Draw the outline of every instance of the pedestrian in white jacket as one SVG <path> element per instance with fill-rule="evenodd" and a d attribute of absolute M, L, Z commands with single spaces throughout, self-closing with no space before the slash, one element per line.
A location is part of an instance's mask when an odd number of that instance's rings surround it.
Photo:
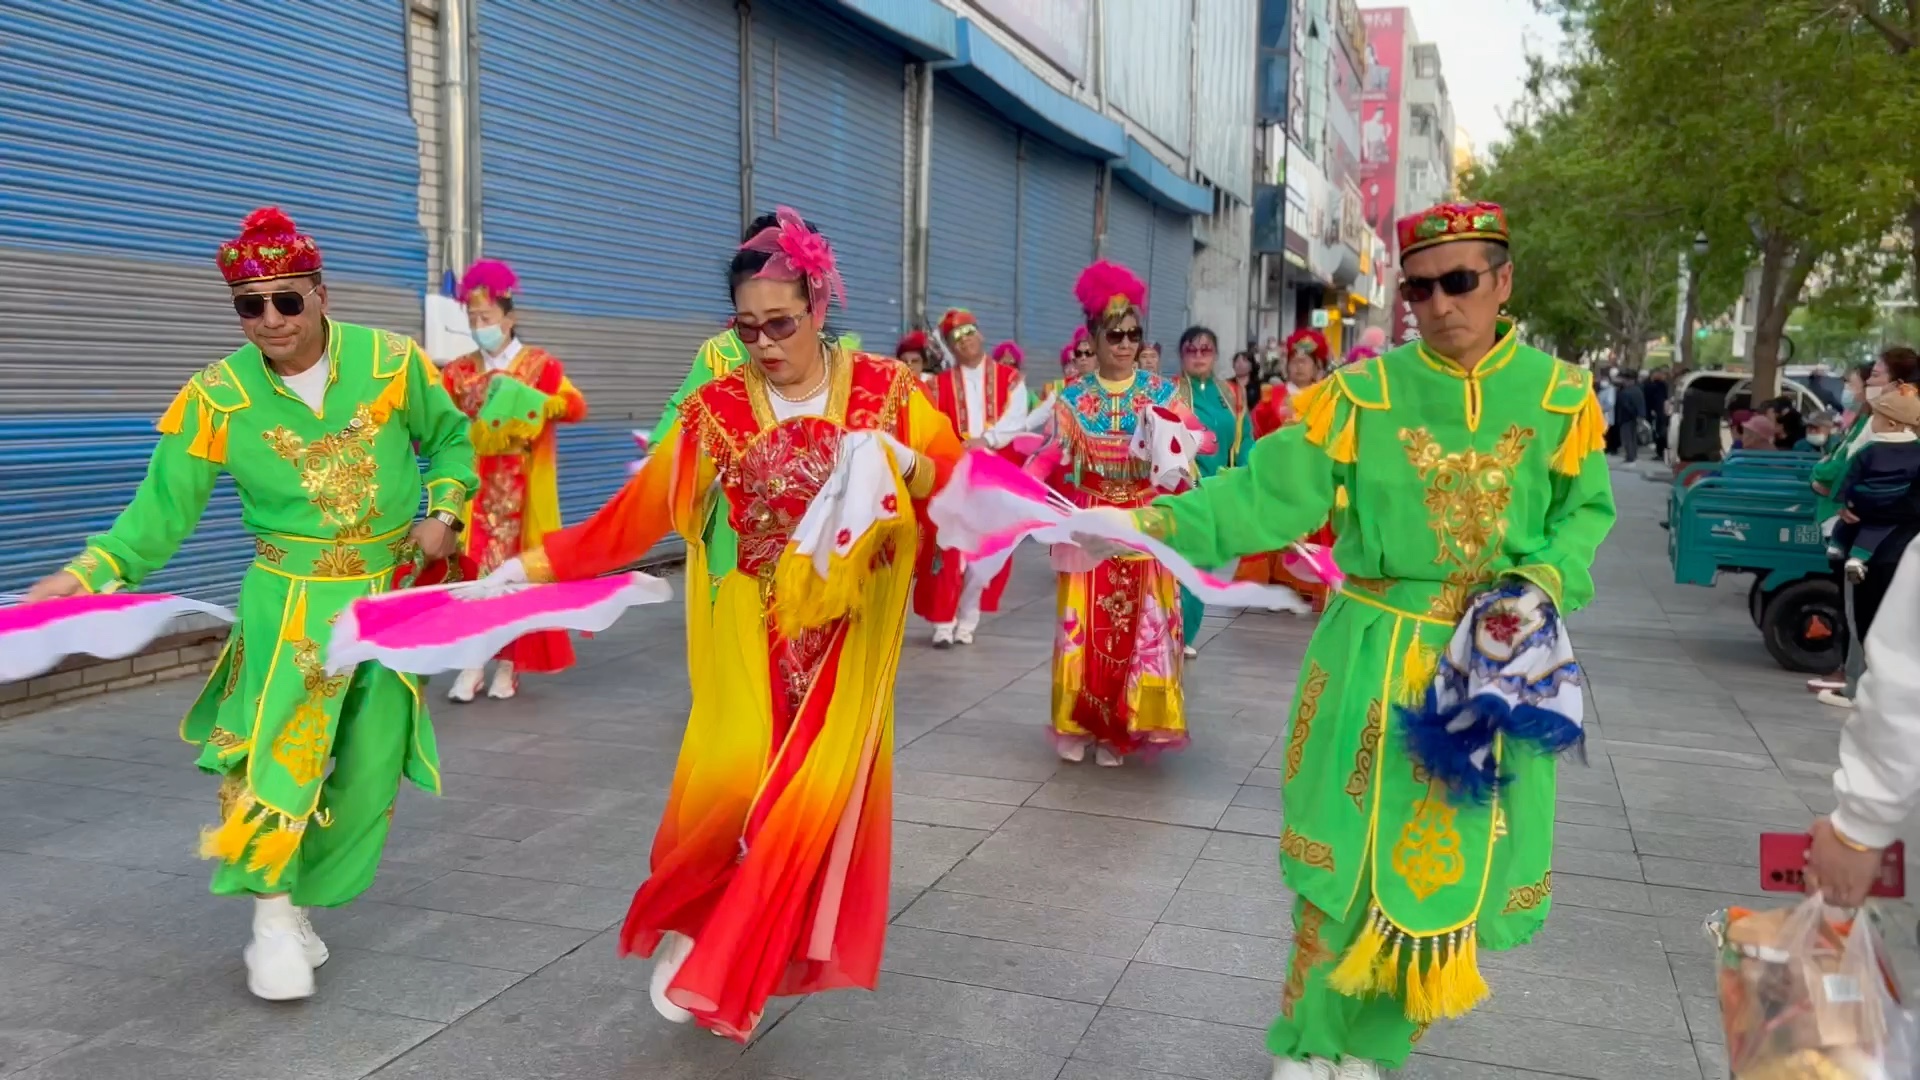
<path fill-rule="evenodd" d="M 1841 735 L 1840 764 L 1834 775 L 1835 812 L 1815 824 L 1807 874 L 1808 889 L 1819 888 L 1830 902 L 1849 907 L 1862 903 L 1879 872 L 1883 849 L 1896 841 L 1898 829 L 1920 802 L 1920 541 L 1910 545 L 1898 566 L 1866 641 L 1867 669 L 1860 681 L 1855 711 L 1848 717 Z"/>

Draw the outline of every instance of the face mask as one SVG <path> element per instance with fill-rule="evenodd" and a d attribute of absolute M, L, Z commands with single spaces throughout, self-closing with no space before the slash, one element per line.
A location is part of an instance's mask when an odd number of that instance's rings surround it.
<path fill-rule="evenodd" d="M 1806 438 L 1809 444 L 1817 448 L 1825 446 L 1828 441 L 1829 435 L 1822 433 L 1808 434 Z"/>
<path fill-rule="evenodd" d="M 1860 395 L 1850 387 L 1843 389 L 1842 400 L 1843 406 L 1848 410 L 1852 410 L 1858 406 L 1860 402 Z"/>
<path fill-rule="evenodd" d="M 472 329 L 472 337 L 481 349 L 490 354 L 498 353 L 505 342 L 506 338 L 504 331 L 500 326 L 484 326 Z"/>
<path fill-rule="evenodd" d="M 1887 388 L 1884 385 L 1880 386 L 1870 386 L 1865 389 L 1865 399 L 1868 403 L 1872 403 L 1880 398 Z"/>

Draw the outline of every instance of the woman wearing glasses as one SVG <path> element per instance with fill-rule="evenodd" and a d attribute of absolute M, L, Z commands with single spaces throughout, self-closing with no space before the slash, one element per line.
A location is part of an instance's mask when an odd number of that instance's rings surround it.
<path fill-rule="evenodd" d="M 692 706 L 668 805 L 652 849 L 651 874 L 633 899 L 621 936 L 622 953 L 653 956 L 652 1001 L 661 1014 L 745 1043 L 772 997 L 875 984 L 888 909 L 893 691 L 919 537 L 912 503 L 926 500 L 962 452 L 958 440 L 904 364 L 845 349 L 822 330 L 829 302 L 843 291 L 830 244 L 792 211 L 781 207 L 734 253 L 727 273 L 737 332 L 750 361 L 689 395 L 644 467 L 591 520 L 556 533 L 491 576 L 491 584 L 585 578 L 631 565 L 671 528 L 686 539 L 688 582 L 708 581 L 702 531 L 711 501 L 722 499 L 738 538 L 737 565 L 716 583 L 710 609 L 689 605 L 688 645 Z M 870 522 L 835 533 L 825 580 L 789 543 L 843 457 L 858 462 L 841 494 L 871 512 Z"/>
<path fill-rule="evenodd" d="M 1052 726 L 1058 755 L 1071 763 L 1084 760 L 1090 747 L 1101 766 L 1118 766 L 1129 753 L 1184 746 L 1187 734 L 1181 683 L 1183 651 L 1177 584 L 1169 573 L 1148 558 L 1119 558 L 1092 564 L 1072 548 L 1056 548 L 1058 621 L 1053 662 Z M 1127 268 L 1101 260 L 1082 273 L 1074 290 L 1084 310 L 1096 369 L 1067 382 L 1056 397 L 1048 425 L 1052 451 L 1060 454 L 1053 485 L 1080 506 L 1140 507 L 1159 494 L 1149 479 L 1147 464 L 1131 454 L 1131 443 L 1141 412 L 1158 407 L 1185 413 L 1176 383 L 1138 368 L 1147 287 Z"/>
<path fill-rule="evenodd" d="M 1218 353 L 1217 336 L 1209 329 L 1198 325 L 1185 330 L 1179 342 L 1182 372 L 1178 380 L 1181 398 L 1214 437 L 1213 450 L 1199 454 L 1196 463 L 1202 479 L 1238 463 L 1248 425 L 1245 401 L 1236 382 L 1215 377 Z M 1205 604 L 1182 588 L 1181 601 L 1184 653 L 1188 659 L 1198 655 L 1192 644 L 1201 626 Z"/>
<path fill-rule="evenodd" d="M 518 337 L 515 307 L 518 279 L 506 263 L 485 258 L 475 263 L 461 279 L 456 296 L 467 307 L 471 333 L 480 350 L 450 362 L 442 371 L 443 384 L 459 409 L 474 421 L 471 433 L 481 485 L 471 505 L 466 551 L 484 575 L 560 526 L 554 425 L 584 420 L 587 410 L 585 399 L 567 378 L 560 361 L 540 348 L 524 346 Z M 501 651 L 487 695 L 501 700 L 515 696 L 519 674 L 554 674 L 573 666 L 575 654 L 565 631 L 539 631 L 520 638 Z M 472 702 L 486 676 L 482 669 L 461 672 L 447 695 L 455 702 Z"/>

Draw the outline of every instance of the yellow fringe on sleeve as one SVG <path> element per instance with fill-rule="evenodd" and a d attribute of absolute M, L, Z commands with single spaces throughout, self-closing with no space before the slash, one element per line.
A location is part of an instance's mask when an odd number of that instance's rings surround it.
<path fill-rule="evenodd" d="M 1566 476 L 1579 476 L 1589 455 L 1604 451 L 1606 423 L 1597 399 L 1593 394 L 1589 394 L 1585 403 L 1573 417 L 1563 441 L 1551 459 L 1551 468 L 1556 472 Z"/>
<path fill-rule="evenodd" d="M 393 413 L 405 409 L 407 389 L 407 371 L 403 369 L 388 379 L 385 386 L 373 403 L 370 410 L 373 422 L 382 424 L 386 423 Z"/>
<path fill-rule="evenodd" d="M 203 398 L 197 402 L 197 425 L 195 434 L 188 450 L 190 455 L 212 461 L 212 433 L 214 413 Z"/>
<path fill-rule="evenodd" d="M 198 400 L 196 433 L 188 448 L 188 454 L 218 464 L 224 464 L 227 458 L 228 442 L 227 428 L 229 417 L 225 412 L 217 413 L 211 409 L 205 399 Z M 174 416 L 174 409 L 170 408 L 167 415 L 162 418 L 162 425 Z M 179 411 L 184 414 L 184 402 L 176 401 Z M 185 419 L 183 415 L 175 419 L 178 426 Z M 163 425 L 161 431 L 168 433 L 178 433 L 179 427 L 173 432 L 168 432 Z"/>
<path fill-rule="evenodd" d="M 156 424 L 156 430 L 162 435 L 178 435 L 184 430 L 185 412 L 191 389 L 191 385 L 184 385 Z"/>
<path fill-rule="evenodd" d="M 1334 379 L 1325 379 L 1295 395 L 1292 403 L 1295 416 L 1307 426 L 1307 440 L 1317 446 L 1326 447 L 1332 434 L 1332 429 L 1337 416 L 1337 407 L 1341 396 L 1337 391 Z"/>
<path fill-rule="evenodd" d="M 773 580 L 776 625 L 785 636 L 792 637 L 806 629 L 822 626 L 857 613 L 875 569 L 876 557 L 897 529 L 916 527 L 911 515 L 872 523 L 853 543 L 846 554 L 830 553 L 825 577 L 816 570 L 812 556 L 800 554 L 792 544 L 778 557 Z M 907 500 L 904 484 L 895 476 L 895 495 L 903 509 Z"/>
<path fill-rule="evenodd" d="M 1350 409 L 1346 421 L 1328 449 L 1329 456 L 1337 462 L 1345 464 L 1355 463 L 1357 456 L 1357 428 L 1358 409 Z"/>

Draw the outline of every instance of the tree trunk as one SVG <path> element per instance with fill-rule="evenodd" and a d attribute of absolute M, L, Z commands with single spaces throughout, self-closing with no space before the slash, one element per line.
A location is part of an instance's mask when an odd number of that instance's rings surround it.
<path fill-rule="evenodd" d="M 1796 245 L 1794 241 L 1777 233 L 1770 233 L 1762 245 L 1761 272 L 1757 290 L 1752 357 L 1753 380 L 1750 398 L 1755 405 L 1779 395 L 1782 361 L 1780 350 L 1786 324 L 1799 299 L 1816 257 L 1807 244 Z"/>
<path fill-rule="evenodd" d="M 1909 297 L 1920 302 L 1920 196 L 1917 196 L 1908 208 L 1906 219 L 1910 249 L 1911 275 Z M 1920 191 L 1920 177 L 1915 180 L 1916 189 Z"/>

